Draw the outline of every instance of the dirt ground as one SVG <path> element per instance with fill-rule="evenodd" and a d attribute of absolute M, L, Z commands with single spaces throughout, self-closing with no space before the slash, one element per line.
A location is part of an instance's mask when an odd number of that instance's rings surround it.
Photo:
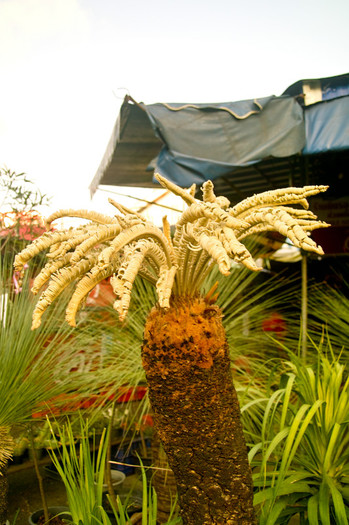
<path fill-rule="evenodd" d="M 12 525 L 14 517 L 19 508 L 19 513 L 16 521 L 16 525 L 28 525 L 28 519 L 31 514 L 42 507 L 38 483 L 34 468 L 28 464 L 26 469 L 24 464 L 20 470 L 16 467 L 10 467 L 8 476 L 9 484 L 8 507 L 8 517 L 11 524 Z M 48 505 L 61 506 L 67 506 L 65 487 L 62 482 L 48 477 L 45 473 L 44 466 L 40 466 L 40 470 L 44 480 L 44 484 Z"/>
<path fill-rule="evenodd" d="M 8 518 L 11 525 L 18 509 L 19 513 L 16 521 L 16 525 L 28 525 L 29 516 L 35 511 L 42 508 L 42 506 L 37 478 L 34 468 L 30 462 L 26 464 L 10 466 L 8 474 L 9 485 L 8 504 Z M 57 479 L 53 479 L 47 473 L 48 463 L 40 465 L 40 471 L 43 477 L 46 497 L 49 506 L 67 506 L 66 492 L 63 483 Z M 129 492 L 131 487 L 135 487 L 134 493 L 135 497 L 135 502 L 141 500 L 141 487 L 138 475 L 135 474 L 127 476 L 125 482 L 117 489 L 120 496 Z"/>

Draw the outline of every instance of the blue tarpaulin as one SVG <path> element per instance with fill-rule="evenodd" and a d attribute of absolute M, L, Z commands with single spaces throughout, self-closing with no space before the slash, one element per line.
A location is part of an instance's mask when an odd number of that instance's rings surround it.
<path fill-rule="evenodd" d="M 349 149 L 349 96 L 339 98 L 330 100 L 322 103 L 318 103 L 307 107 L 304 112 L 306 137 L 305 146 L 301 152 L 306 155 Z"/>
<path fill-rule="evenodd" d="M 156 160 L 155 169 L 174 182 L 182 186 L 188 186 L 193 183 L 199 184 L 208 179 L 212 180 L 232 173 L 236 168 L 246 167 L 269 157 L 287 157 L 298 153 L 307 155 L 349 148 L 349 95 L 341 96 L 345 91 L 343 87 L 335 92 L 327 88 L 324 101 L 308 106 L 299 103 L 296 96 L 288 95 L 230 103 L 210 104 L 156 104 L 143 106 L 156 134 L 164 144 Z M 338 98 L 333 98 L 336 93 Z"/>
<path fill-rule="evenodd" d="M 154 169 L 181 186 L 187 187 L 194 183 L 199 185 L 207 179 L 214 180 L 222 192 L 233 192 L 236 199 L 255 191 L 288 184 L 291 178 L 304 175 L 304 166 L 309 158 L 330 152 L 349 152 L 349 73 L 340 76 L 321 79 L 301 80 L 289 87 L 282 95 L 235 102 L 202 104 L 178 103 L 139 104 L 128 95 L 125 99 L 104 156 L 90 187 L 92 195 L 100 184 L 125 186 L 152 187 L 156 184 L 152 177 Z M 333 159 L 327 159 L 331 166 L 333 172 Z M 338 172 L 343 168 L 336 166 Z"/>
<path fill-rule="evenodd" d="M 270 156 L 277 157 L 285 157 L 300 152 L 305 144 L 305 133 L 302 108 L 293 97 L 285 96 L 222 104 L 156 104 L 144 106 L 155 132 L 164 144 L 156 161 L 156 169 L 172 181 L 182 186 L 194 183 L 199 184 L 208 179 L 212 180 L 231 173 L 234 168 L 248 166 Z"/>

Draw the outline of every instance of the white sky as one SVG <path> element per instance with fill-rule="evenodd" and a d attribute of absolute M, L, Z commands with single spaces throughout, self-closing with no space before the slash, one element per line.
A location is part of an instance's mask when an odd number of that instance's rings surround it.
<path fill-rule="evenodd" d="M 331 76 L 348 72 L 348 40 L 349 0 L 295 0 L 288 2 L 281 0 L 127 0 L 0 0 L 0 164 L 18 172 L 26 172 L 30 179 L 37 183 L 42 192 L 53 196 L 51 208 L 84 207 L 113 213 L 104 192 L 98 192 L 90 203 L 88 188 L 102 158 L 125 93 L 142 102 L 217 102 L 241 100 L 270 95 L 280 95 L 288 86 L 301 79 Z M 126 199 L 125 204 L 137 208 L 140 204 Z M 118 191 L 135 194 L 135 190 L 114 188 Z"/>

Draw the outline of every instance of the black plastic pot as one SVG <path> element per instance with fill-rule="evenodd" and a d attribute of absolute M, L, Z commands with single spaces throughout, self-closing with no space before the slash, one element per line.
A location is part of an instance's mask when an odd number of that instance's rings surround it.
<path fill-rule="evenodd" d="M 71 515 L 68 508 L 63 506 L 53 506 L 48 508 L 49 514 L 53 516 L 60 515 L 61 518 L 70 520 L 71 519 Z M 28 521 L 30 525 L 37 525 L 38 521 L 40 518 L 44 513 L 43 509 L 39 509 L 33 513 L 29 516 Z"/>

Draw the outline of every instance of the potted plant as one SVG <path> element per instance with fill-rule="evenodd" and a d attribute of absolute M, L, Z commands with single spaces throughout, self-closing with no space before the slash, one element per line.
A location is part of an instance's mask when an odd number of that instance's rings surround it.
<path fill-rule="evenodd" d="M 311 212 L 294 208 L 294 203 L 307 208 L 307 198 L 327 189 L 322 186 L 276 190 L 249 198 L 232 207 L 227 199 L 215 196 L 210 180 L 203 184 L 203 202 L 195 200 L 193 188 L 188 192 L 157 175 L 158 181 L 167 189 L 181 197 L 188 206 L 180 218 L 173 239 L 168 222 L 164 218 L 163 231 L 146 222 L 141 216 L 115 204 L 121 215 L 117 218 L 89 212 L 59 212 L 50 216 L 50 222 L 64 215 L 81 216 L 91 221 L 74 232 L 46 235 L 16 257 L 16 267 L 19 271 L 32 255 L 57 244 L 62 248 L 56 261 L 50 263 L 53 272 L 57 263 L 63 265 L 41 296 L 33 316 L 33 327 L 39 327 L 43 313 L 50 302 L 49 298 L 54 288 L 56 296 L 68 283 L 80 279 L 68 305 L 66 318 L 74 326 L 76 314 L 85 297 L 97 283 L 110 276 L 117 299 L 115 306 L 121 319 L 125 318 L 129 305 L 132 286 L 137 272 L 156 285 L 159 303 L 150 313 L 146 321 L 142 357 L 156 426 L 176 477 L 183 518 L 186 523 L 193 522 L 193 515 L 205 523 L 224 522 L 254 522 L 252 481 L 236 392 L 233 386 L 226 338 L 220 309 L 216 305 L 216 288 L 202 294 L 202 285 L 213 264 L 217 264 L 222 274 L 229 275 L 232 259 L 252 270 L 259 270 L 249 252 L 242 242 L 248 235 L 273 229 L 285 234 L 299 247 L 321 254 L 321 250 L 308 235 L 314 228 L 325 226 Z M 73 242 L 74 249 L 67 260 L 64 256 Z M 214 454 L 218 447 L 222 453 Z"/>
<path fill-rule="evenodd" d="M 254 399 L 254 408 L 260 407 L 260 428 L 251 439 L 250 457 L 256 491 L 254 499 L 260 515 L 260 525 L 272 525 L 276 523 L 287 523 L 292 519 L 299 518 L 301 523 L 329 525 L 333 523 L 347 524 L 349 512 L 349 483 L 348 472 L 349 466 L 347 450 L 349 441 L 348 419 L 349 415 L 349 379 L 345 361 L 333 354 L 330 346 L 326 349 L 317 348 L 317 357 L 306 363 L 289 350 L 289 359 L 278 363 L 273 388 L 267 391 L 267 381 L 258 398 Z"/>
<path fill-rule="evenodd" d="M 140 522 L 145 525 L 157 525 L 157 512 L 156 495 L 151 487 L 147 485 L 144 468 L 142 472 L 143 486 L 143 504 L 142 511 L 138 514 L 130 517 L 119 498 L 110 506 L 113 510 L 113 516 L 109 515 L 104 507 L 104 500 L 103 496 L 105 489 L 106 464 L 108 449 L 108 433 L 111 429 L 104 429 L 97 446 L 93 448 L 95 453 L 91 453 L 89 423 L 81 417 L 80 421 L 79 440 L 77 446 L 72 426 L 69 421 L 64 425 L 60 427 L 58 436 L 53 432 L 54 439 L 59 439 L 60 447 L 53 449 L 50 453 L 53 462 L 66 488 L 69 508 L 72 522 L 87 525 L 96 525 L 100 523 L 107 525 L 114 523 L 121 525 L 128 523 L 131 525 Z M 169 525 L 180 524 L 173 509 L 170 519 L 165 522 Z"/>

